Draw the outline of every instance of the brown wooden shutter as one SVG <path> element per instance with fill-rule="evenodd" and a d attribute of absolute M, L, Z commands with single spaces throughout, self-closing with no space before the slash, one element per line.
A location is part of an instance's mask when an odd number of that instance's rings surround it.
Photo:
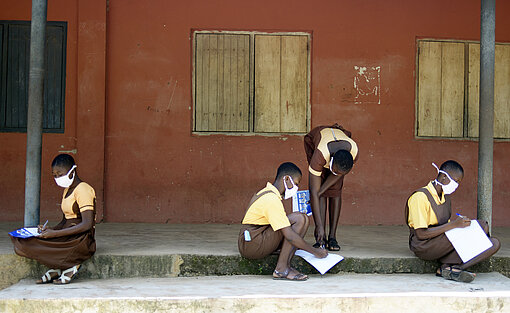
<path fill-rule="evenodd" d="M 254 132 L 306 132 L 307 128 L 308 60 L 308 54 L 307 50 L 308 40 L 307 36 L 297 36 L 290 35 L 286 36 L 274 35 L 255 35 L 255 65 L 254 128 Z"/>
<path fill-rule="evenodd" d="M 494 138 L 510 138 L 510 45 L 496 44 L 495 57 L 494 108 Z M 479 90 L 480 68 L 480 45 L 472 42 L 469 46 L 469 66 L 468 107 L 468 137 L 478 137 L 479 131 Z"/>
<path fill-rule="evenodd" d="M 196 88 L 195 101 L 195 131 L 249 131 L 249 90 L 250 42 L 249 35 L 227 34 L 197 34 L 196 41 L 195 84 Z"/>
<path fill-rule="evenodd" d="M 464 44 L 460 43 L 446 42 L 438 42 L 420 41 L 419 45 L 418 68 L 418 136 L 457 137 L 463 137 L 464 109 Z"/>

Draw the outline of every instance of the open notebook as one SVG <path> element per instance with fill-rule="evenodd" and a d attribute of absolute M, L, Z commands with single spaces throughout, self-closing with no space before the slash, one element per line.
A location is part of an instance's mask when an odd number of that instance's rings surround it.
<path fill-rule="evenodd" d="M 26 238 L 37 236 L 39 235 L 38 228 L 36 227 L 26 227 L 28 228 L 22 228 L 8 233 L 13 237 Z"/>

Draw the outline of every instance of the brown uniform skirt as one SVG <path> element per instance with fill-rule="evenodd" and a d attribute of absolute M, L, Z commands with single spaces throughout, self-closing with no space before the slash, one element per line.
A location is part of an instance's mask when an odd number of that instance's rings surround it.
<path fill-rule="evenodd" d="M 21 256 L 36 260 L 40 263 L 52 269 L 67 269 L 82 263 L 93 255 L 96 250 L 96 245 L 94 237 L 94 227 L 92 229 L 84 233 L 68 236 L 44 239 L 35 237 L 25 238 L 11 237 L 14 247 L 15 253 Z M 71 219 L 66 222 L 63 228 L 67 228 L 76 225 L 82 221 L 79 219 Z"/>
<path fill-rule="evenodd" d="M 426 260 L 439 260 L 443 264 L 449 264 L 453 265 L 458 264 L 463 264 L 462 260 L 458 254 L 455 250 L 453 246 L 444 233 L 436 237 L 430 239 L 422 240 L 418 239 L 412 228 L 409 241 L 409 245 L 411 250 L 415 255 L 421 259 Z"/>
<path fill-rule="evenodd" d="M 412 252 L 421 259 L 426 260 L 439 260 L 443 264 L 448 264 L 452 265 L 463 264 L 462 260 L 447 237 L 444 233 L 433 238 L 422 240 L 418 239 L 414 229 L 410 229 L 409 245 Z M 485 221 L 477 220 L 480 225 L 486 234 L 488 235 L 488 223 Z"/>
<path fill-rule="evenodd" d="M 250 259 L 260 259 L 269 255 L 279 248 L 283 240 L 283 235 L 281 231 L 274 231 L 270 225 L 260 225 L 242 224 L 238 239 L 238 246 L 240 254 L 244 257 Z M 249 230 L 251 241 L 245 241 L 244 230 Z"/>

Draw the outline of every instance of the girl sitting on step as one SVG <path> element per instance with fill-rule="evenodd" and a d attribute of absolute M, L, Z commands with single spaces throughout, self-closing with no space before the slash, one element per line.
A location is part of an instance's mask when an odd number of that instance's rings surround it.
<path fill-rule="evenodd" d="M 78 177 L 75 161 L 71 155 L 61 154 L 54 158 L 52 165 L 52 173 L 57 184 L 64 189 L 61 206 L 63 217 L 60 223 L 53 227 L 39 226 L 40 236 L 23 239 L 11 236 L 15 253 L 21 256 L 33 259 L 50 268 L 36 283 L 41 284 L 49 283 L 60 284 L 69 284 L 80 268 L 81 263 L 88 259 L 95 253 L 96 247 L 94 236 L 96 199 L 94 189 Z"/>

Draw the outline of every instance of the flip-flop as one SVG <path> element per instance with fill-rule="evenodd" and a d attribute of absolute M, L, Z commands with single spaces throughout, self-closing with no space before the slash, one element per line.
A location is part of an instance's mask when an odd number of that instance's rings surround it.
<path fill-rule="evenodd" d="M 300 273 L 296 274 L 294 277 L 290 278 L 288 277 L 290 270 L 291 269 L 288 269 L 284 272 L 279 272 L 275 270 L 273 274 L 273 280 L 282 280 L 301 281 L 306 281 L 308 278 L 308 276 L 304 274 Z"/>
<path fill-rule="evenodd" d="M 457 267 L 451 266 L 449 266 L 441 270 L 441 274 L 443 278 L 450 280 L 453 280 L 459 282 L 463 282 L 468 283 L 472 282 L 475 278 L 476 274 L 463 270 Z"/>
<path fill-rule="evenodd" d="M 334 238 L 329 238 L 328 241 L 327 247 L 329 251 L 339 251 L 341 248 L 338 243 L 336 239 Z"/>

